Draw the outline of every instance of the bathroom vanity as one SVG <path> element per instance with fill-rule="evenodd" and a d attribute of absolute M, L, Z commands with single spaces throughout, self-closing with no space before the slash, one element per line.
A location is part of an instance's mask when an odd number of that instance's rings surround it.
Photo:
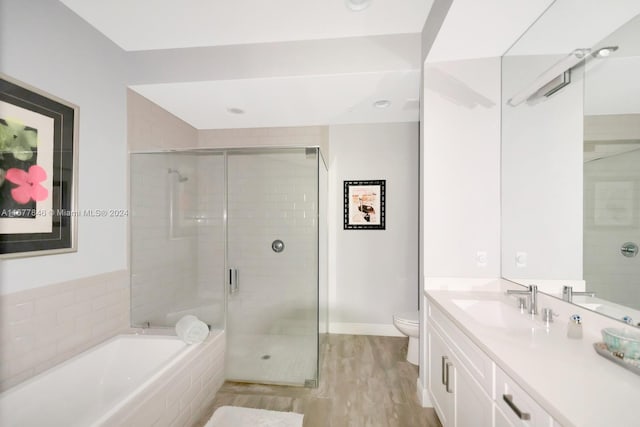
<path fill-rule="evenodd" d="M 640 423 L 635 406 L 640 399 L 640 377 L 599 356 L 593 349 L 593 343 L 601 341 L 600 333 L 601 323 L 611 320 L 587 314 L 582 339 L 567 338 L 568 313 L 576 311 L 575 307 L 542 295 L 540 307 L 548 307 L 559 314 L 552 323 L 543 322 L 540 316 L 533 316 L 518 308 L 518 298 L 506 295 L 504 290 L 468 291 L 427 290 L 424 295 L 423 323 L 426 327 L 425 353 L 429 395 L 443 426 L 471 427 L 540 426 L 550 427 L 633 426 Z"/>

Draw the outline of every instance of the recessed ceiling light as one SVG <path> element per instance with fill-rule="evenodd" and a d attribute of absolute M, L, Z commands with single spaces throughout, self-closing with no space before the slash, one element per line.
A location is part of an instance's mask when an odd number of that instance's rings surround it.
<path fill-rule="evenodd" d="M 367 8 L 371 5 L 372 1 L 373 0 L 345 0 L 347 7 L 353 11 L 359 11 L 363 10 Z"/>
<path fill-rule="evenodd" d="M 381 99 L 374 102 L 373 105 L 374 107 L 382 109 L 387 108 L 391 105 L 391 101 L 385 99 Z"/>
<path fill-rule="evenodd" d="M 618 46 L 606 46 L 608 47 L 603 47 L 599 49 L 595 52 L 593 54 L 594 57 L 599 58 L 605 58 L 609 56 L 618 49 Z"/>
<path fill-rule="evenodd" d="M 232 114 L 238 114 L 236 115 L 244 114 L 245 112 L 243 109 L 235 107 L 229 107 L 231 108 L 227 108 L 227 111 Z"/>

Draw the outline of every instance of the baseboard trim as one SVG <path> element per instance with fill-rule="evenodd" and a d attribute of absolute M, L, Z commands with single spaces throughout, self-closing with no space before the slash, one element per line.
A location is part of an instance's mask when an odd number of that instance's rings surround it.
<path fill-rule="evenodd" d="M 331 322 L 329 325 L 329 333 L 339 334 L 362 335 L 390 336 L 399 337 L 405 336 L 392 324 L 377 324 L 355 323 Z"/>
<path fill-rule="evenodd" d="M 433 407 L 428 391 L 428 390 L 423 388 L 419 377 L 417 380 L 417 394 L 418 400 L 421 404 L 421 406 L 425 408 L 429 408 Z"/>

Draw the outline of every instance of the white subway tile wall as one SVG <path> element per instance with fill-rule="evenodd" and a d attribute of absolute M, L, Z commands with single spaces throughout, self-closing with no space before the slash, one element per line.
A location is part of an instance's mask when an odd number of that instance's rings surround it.
<path fill-rule="evenodd" d="M 222 154 L 208 154 L 200 157 L 196 161 L 197 167 L 196 176 L 198 184 L 198 228 L 197 247 L 198 253 L 197 276 L 197 293 L 203 301 L 212 301 L 221 308 L 214 320 L 221 328 L 223 324 L 223 313 L 225 273 L 225 238 L 223 224 L 225 188 L 224 158 Z"/>
<path fill-rule="evenodd" d="M 141 325 L 147 322 L 157 326 L 171 326 L 184 314 L 194 314 L 215 328 L 221 328 L 223 324 L 223 292 L 224 244 L 222 231 L 222 190 L 224 186 L 223 160 L 222 155 L 164 154 L 133 154 L 131 158 L 131 205 L 132 209 L 131 222 L 132 318 L 133 325 Z"/>
<path fill-rule="evenodd" d="M 258 154 L 233 154 L 229 156 L 229 194 L 228 231 L 229 259 L 231 267 L 238 268 L 240 277 L 240 292 L 229 297 L 228 321 L 234 333 L 261 334 L 315 334 L 317 318 L 317 258 L 318 220 L 316 155 L 308 158 L 302 150 Z M 285 245 L 284 251 L 278 254 L 271 249 L 272 241 L 281 239 Z"/>
<path fill-rule="evenodd" d="M 3 391 L 109 338 L 125 328 L 129 328 L 129 273 L 123 270 L 0 296 L 0 391 Z"/>
<path fill-rule="evenodd" d="M 183 314 L 195 314 L 214 327 L 222 328 L 224 324 L 225 262 L 225 238 L 223 226 L 224 180 L 224 157 L 218 154 L 133 154 L 131 159 L 132 203 L 131 234 L 132 256 L 132 324 L 172 325 Z M 230 267 L 239 269 L 242 283 L 242 308 L 237 331 L 256 333 L 282 333 L 305 324 L 315 329 L 317 289 L 317 186 L 316 155 L 308 159 L 302 149 L 269 153 L 230 153 L 228 173 Z M 276 239 L 284 240 L 286 248 L 282 255 L 271 251 L 271 242 Z M 178 205 L 171 216 L 170 198 Z M 188 179 L 180 183 L 179 175 Z"/>

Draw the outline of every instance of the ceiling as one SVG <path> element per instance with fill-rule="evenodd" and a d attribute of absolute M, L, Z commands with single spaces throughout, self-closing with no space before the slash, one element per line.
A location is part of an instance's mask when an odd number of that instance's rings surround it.
<path fill-rule="evenodd" d="M 370 8 L 355 12 L 347 7 L 345 0 L 161 0 L 59 0 L 126 51 L 280 42 L 298 40 L 310 40 L 421 32 L 433 0 L 372 0 Z"/>
<path fill-rule="evenodd" d="M 131 88 L 198 129 L 240 128 L 418 121 L 421 58 L 420 43 L 422 30 L 434 0 L 375 0 L 364 10 L 352 11 L 345 0 L 134 0 L 59 0 L 128 53 Z M 454 0 L 434 46 L 434 60 L 449 60 L 502 55 L 510 45 L 544 9 L 551 0 L 483 0 L 481 8 L 477 0 Z M 388 108 L 374 107 L 374 101 L 390 100 Z M 230 113 L 229 109 L 242 109 L 242 114 Z"/>
<path fill-rule="evenodd" d="M 59 0 L 127 52 L 133 67 L 143 68 L 142 72 L 133 69 L 132 89 L 196 128 L 205 129 L 320 125 L 377 122 L 419 121 L 420 35 L 433 0 L 373 0 L 367 9 L 352 12 L 344 0 L 181 0 Z M 409 52 L 396 49 L 406 38 L 389 41 L 383 36 L 414 34 Z M 140 74 L 151 75 L 161 73 L 163 68 L 172 69 L 172 78 L 140 78 Z M 388 108 L 376 108 L 372 103 L 382 99 L 390 101 Z M 243 110 L 243 114 L 229 113 L 233 108 Z"/>
<path fill-rule="evenodd" d="M 384 72 L 273 78 L 174 83 L 132 86 L 134 90 L 158 105 L 168 106 L 169 111 L 198 129 L 240 128 L 249 127 L 277 127 L 331 124 L 398 122 L 418 121 L 420 70 L 408 70 L 404 72 Z M 391 104 L 384 108 L 376 107 L 373 103 L 381 99 L 389 100 Z M 235 109 L 243 110 L 242 115 L 229 111 Z"/>

